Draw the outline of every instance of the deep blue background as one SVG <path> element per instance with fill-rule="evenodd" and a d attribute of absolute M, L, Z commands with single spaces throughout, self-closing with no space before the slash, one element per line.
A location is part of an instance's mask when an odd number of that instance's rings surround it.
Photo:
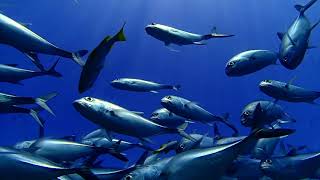
<path fill-rule="evenodd" d="M 7 0 L 8 3 L 0 3 L 0 9 L 8 16 L 20 22 L 32 23 L 31 29 L 51 42 L 62 48 L 72 51 L 83 49 L 92 50 L 107 35 L 114 35 L 126 21 L 125 33 L 127 37 L 127 42 L 117 44 L 106 59 L 106 65 L 94 87 L 84 94 L 80 95 L 77 90 L 80 73 L 80 67 L 68 59 L 61 60 L 57 69 L 65 76 L 60 79 L 48 77 L 42 77 L 24 81 L 24 86 L 5 84 L 0 85 L 1 91 L 26 96 L 39 96 L 54 91 L 60 92 L 59 96 L 49 103 L 56 114 L 56 118 L 44 113 L 40 114 L 47 120 L 46 127 L 46 135 L 58 137 L 73 134 L 80 137 L 97 127 L 76 112 L 71 103 L 78 98 L 85 96 L 92 96 L 110 101 L 129 109 L 139 111 L 144 111 L 147 116 L 154 110 L 160 107 L 160 99 L 164 96 L 173 93 L 199 103 L 208 110 L 218 115 L 227 112 L 231 112 L 231 121 L 241 129 L 242 134 L 246 134 L 248 130 L 242 127 L 239 122 L 239 116 L 242 109 L 249 102 L 260 99 L 271 99 L 259 92 L 258 85 L 261 80 L 270 79 L 289 81 L 292 77 L 297 76 L 296 84 L 311 89 L 320 91 L 319 68 L 319 49 L 309 50 L 302 64 L 295 71 L 290 71 L 279 65 L 274 65 L 254 74 L 238 78 L 228 78 L 224 72 L 225 63 L 233 56 L 243 51 L 251 49 L 265 49 L 277 51 L 280 42 L 276 36 L 276 32 L 286 30 L 299 13 L 292 6 L 297 3 L 305 4 L 307 0 L 289 0 L 285 1 L 271 0 L 169 0 L 81 0 L 79 6 L 72 0 L 33 0 L 23 1 L 19 0 L 11 1 Z M 144 27 L 153 22 L 164 24 L 193 32 L 204 34 L 209 33 L 213 26 L 217 27 L 219 32 L 223 33 L 236 34 L 234 38 L 210 40 L 207 46 L 196 46 L 174 47 L 179 53 L 170 51 L 160 42 L 145 34 Z M 280 102 L 287 112 L 298 121 L 287 126 L 297 129 L 297 133 L 290 137 L 288 141 L 294 144 L 307 144 L 312 150 L 319 150 L 319 131 L 320 107 L 315 105 Z M 18 141 L 37 138 L 38 126 L 34 120 L 27 115 L 1 115 L 0 129 L 1 133 L 1 145 L 11 145 Z M 140 78 L 157 82 L 182 85 L 181 92 L 163 91 L 159 94 L 146 93 L 142 94 L 133 93 L 116 90 L 109 85 L 109 81 L 122 77 Z M 18 63 L 20 67 L 32 69 L 36 69 L 25 56 L 13 48 L 0 45 L 0 55 L 1 63 Z M 314 23 L 319 17 L 320 3 L 316 3 L 306 14 Z M 208 132 L 212 135 L 211 128 L 201 125 L 191 125 L 187 131 Z M 313 32 L 311 39 L 311 45 L 318 45 L 320 38 L 319 26 Z M 43 62 L 48 68 L 56 58 L 48 56 L 41 56 Z M 160 144 L 177 136 L 160 136 L 153 139 Z M 140 150 L 127 152 L 132 159 L 136 157 Z M 225 127 L 220 125 L 226 134 L 231 132 Z"/>

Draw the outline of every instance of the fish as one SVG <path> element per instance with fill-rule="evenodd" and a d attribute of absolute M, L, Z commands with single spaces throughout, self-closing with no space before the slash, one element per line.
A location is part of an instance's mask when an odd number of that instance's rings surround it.
<path fill-rule="evenodd" d="M 320 164 L 320 155 L 319 151 L 314 153 L 310 153 L 291 156 L 276 157 L 265 159 L 265 160 L 261 162 L 260 167 L 263 172 L 269 177 L 275 180 L 286 179 L 290 179 L 295 180 L 307 178 L 319 179 L 320 177 L 320 173 L 319 175 L 320 169 L 319 170 Z"/>
<path fill-rule="evenodd" d="M 285 112 L 281 106 L 270 101 L 255 101 L 253 102 L 248 104 L 243 110 L 241 114 L 241 124 L 245 126 L 246 127 L 251 127 L 252 129 L 259 128 L 266 126 L 272 126 L 272 123 L 278 123 L 282 124 L 287 123 L 292 123 L 297 121 L 291 117 Z"/>
<path fill-rule="evenodd" d="M 263 69 L 268 66 L 277 64 L 278 56 L 278 54 L 274 52 L 267 50 L 250 50 L 241 53 L 231 58 L 227 63 L 225 68 L 225 72 L 227 76 L 232 77 L 237 77 L 246 75 L 251 74 L 258 71 Z"/>
<path fill-rule="evenodd" d="M 42 139 L 35 140 L 29 147 L 21 149 L 22 150 L 32 153 L 50 160 L 57 163 L 62 163 L 73 162 L 81 158 L 82 158 L 98 154 L 98 155 L 105 154 L 110 154 L 123 161 L 128 161 L 125 155 L 121 154 L 112 148 L 117 148 L 115 147 L 106 148 L 102 147 L 98 147 L 91 145 L 89 145 L 68 140 L 69 139 L 40 138 Z"/>
<path fill-rule="evenodd" d="M 29 109 L 21 107 L 18 105 L 36 104 L 40 106 L 42 108 L 46 110 L 53 115 L 54 115 L 53 111 L 51 109 L 46 103 L 46 102 L 55 97 L 59 94 L 55 93 L 51 93 L 45 96 L 40 97 L 36 98 L 31 97 L 27 97 L 12 95 L 13 94 L 0 93 L 0 113 L 4 114 L 21 113 L 25 113 L 29 114 L 38 122 L 40 126 L 43 126 L 43 121 L 38 115 L 38 111 L 40 110 L 34 109 Z"/>
<path fill-rule="evenodd" d="M 1 28 L 0 37 L 0 43 L 8 45 L 13 47 L 20 51 L 24 54 L 42 71 L 46 71 L 41 63 L 39 57 L 38 59 L 38 54 L 42 54 L 53 55 L 71 59 L 82 67 L 84 63 L 81 57 L 87 54 L 88 50 L 81 50 L 73 53 L 59 48 L 46 40 L 26 27 L 22 25 L 18 22 L 0 13 L 0 30 Z"/>
<path fill-rule="evenodd" d="M 300 5 L 295 5 L 295 9 L 299 12 L 299 15 L 289 28 L 285 33 L 280 32 L 276 33 L 281 41 L 281 44 L 279 50 L 279 58 L 282 65 L 288 69 L 291 70 L 295 69 L 301 64 L 308 49 L 315 48 L 309 44 L 309 40 L 313 29 L 320 23 L 319 21 L 313 25 L 305 15 L 305 13 L 313 4 L 317 2 L 317 0 L 312 0 L 304 6 Z"/>
<path fill-rule="evenodd" d="M 151 120 L 156 123 L 164 126 L 171 127 L 176 127 L 181 125 L 187 122 L 192 122 L 190 121 L 189 121 L 185 118 L 179 116 L 171 112 L 164 108 L 162 108 L 153 112 L 150 118 L 150 120 Z"/>
<path fill-rule="evenodd" d="M 127 151 L 128 150 L 134 148 L 140 148 L 148 150 L 152 150 L 151 148 L 141 143 L 133 143 L 118 139 L 112 138 L 111 142 L 108 138 L 108 134 L 107 136 L 106 130 L 102 129 L 98 129 L 88 134 L 84 137 L 82 138 L 81 143 L 89 145 L 98 147 L 111 148 L 116 146 L 116 150 L 119 152 Z"/>
<path fill-rule="evenodd" d="M 142 180 L 140 179 L 147 180 L 156 180 L 160 178 L 160 175 L 163 170 L 168 162 L 170 162 L 170 160 L 174 157 L 169 157 L 162 159 L 158 159 L 158 154 L 154 154 L 150 159 L 146 159 L 144 163 L 140 165 L 141 166 L 137 168 L 124 176 L 123 177 L 121 180 Z"/>
<path fill-rule="evenodd" d="M 73 102 L 73 105 L 78 112 L 87 119 L 92 122 L 102 127 L 106 130 L 107 139 L 112 140 L 111 134 L 109 133 L 114 132 L 138 138 L 144 142 L 152 142 L 149 137 L 161 134 L 179 134 L 182 136 L 192 140 L 194 139 L 184 132 L 188 124 L 184 124 L 177 128 L 171 128 L 157 124 L 145 118 L 126 109 L 119 106 L 103 100 L 91 97 L 84 97 Z"/>
<path fill-rule="evenodd" d="M 57 66 L 58 61 L 47 71 L 35 71 L 19 68 L 18 68 L 16 64 L 0 64 L 0 82 L 5 82 L 15 84 L 22 84 L 21 81 L 32 78 L 40 76 L 47 76 L 45 75 L 56 77 L 62 77 L 62 75 L 58 72 L 55 70 L 56 64 Z"/>
<path fill-rule="evenodd" d="M 86 180 L 97 180 L 97 178 L 92 174 L 88 168 L 71 168 L 65 167 L 50 161 L 44 158 L 28 153 L 8 148 L 0 147 L 0 169 L 1 179 L 6 180 L 13 180 L 11 179 L 19 180 L 23 180 L 27 178 L 30 179 L 40 179 L 45 180 L 54 179 L 61 176 L 71 174 L 77 173 L 82 176 Z"/>
<path fill-rule="evenodd" d="M 243 156 L 239 156 L 228 168 L 226 172 L 226 177 L 231 177 L 244 180 L 260 180 L 260 178 L 264 176 L 264 175 L 260 167 L 261 160 L 252 158 L 250 158 Z"/>
<path fill-rule="evenodd" d="M 314 101 L 320 97 L 320 92 L 316 91 L 308 90 L 304 88 L 298 86 L 292 85 L 292 80 L 288 82 L 284 82 L 273 80 L 265 80 L 261 82 L 260 81 L 259 87 L 262 92 L 271 97 L 275 99 L 275 101 L 281 100 L 289 102 L 295 102 L 297 103 L 302 102 L 311 104 L 315 104 L 315 102 Z"/>
<path fill-rule="evenodd" d="M 167 179 L 165 180 L 178 179 L 188 180 L 195 179 L 206 179 L 210 176 L 210 179 L 219 179 L 224 176 L 228 168 L 239 155 L 245 150 L 247 146 L 255 142 L 261 138 L 266 138 L 282 136 L 291 134 L 295 131 L 291 129 L 260 129 L 255 131 L 254 131 L 247 137 L 241 141 L 226 145 L 215 147 L 203 149 L 197 149 L 184 152 L 177 155 L 172 158 L 167 164 L 160 174 L 159 179 Z"/>
<path fill-rule="evenodd" d="M 147 92 L 158 93 L 159 90 L 168 89 L 178 90 L 182 87 L 179 85 L 169 85 L 161 84 L 153 82 L 140 79 L 125 78 L 122 78 L 114 80 L 110 83 L 112 87 L 122 90 L 138 92 Z"/>
<path fill-rule="evenodd" d="M 222 117 L 214 115 L 198 105 L 197 103 L 191 101 L 181 97 L 169 95 L 161 99 L 161 104 L 163 107 L 177 115 L 193 121 L 196 121 L 212 126 L 214 122 L 222 122 L 234 131 L 234 134 L 238 134 L 238 130 L 235 128 L 236 127 L 229 122 L 228 121 L 228 114 Z"/>
<path fill-rule="evenodd" d="M 124 28 L 125 24 L 124 24 L 118 33 L 114 36 L 113 37 L 109 36 L 105 37 L 100 43 L 90 54 L 85 64 L 82 69 L 80 78 L 78 88 L 79 93 L 82 93 L 90 89 L 94 84 L 104 66 L 106 57 L 110 52 L 115 43 L 119 42 L 126 41 L 126 38 L 124 32 Z"/>
<path fill-rule="evenodd" d="M 214 32 L 210 34 L 203 35 L 197 34 L 192 33 L 181 30 L 175 28 L 160 24 L 153 23 L 151 24 L 146 26 L 145 29 L 146 33 L 151 36 L 163 42 L 164 42 L 165 46 L 169 46 L 171 44 L 175 44 L 180 46 L 185 45 L 205 45 L 205 41 L 209 39 L 216 38 L 225 38 L 234 36 L 235 35 L 219 34 L 215 32 Z"/>

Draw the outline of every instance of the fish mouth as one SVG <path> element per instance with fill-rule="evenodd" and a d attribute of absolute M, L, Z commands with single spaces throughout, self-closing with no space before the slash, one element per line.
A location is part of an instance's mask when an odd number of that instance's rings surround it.
<path fill-rule="evenodd" d="M 81 111 L 83 109 L 84 105 L 84 104 L 81 100 L 77 100 L 72 103 L 72 104 L 77 111 Z"/>
<path fill-rule="evenodd" d="M 232 69 L 233 71 L 232 67 L 228 67 L 228 65 L 225 69 L 225 74 L 228 76 L 234 76 L 233 72 Z"/>
<path fill-rule="evenodd" d="M 242 125 L 247 127 L 248 125 L 248 119 L 242 118 L 240 122 L 241 122 Z"/>
<path fill-rule="evenodd" d="M 145 29 L 146 33 L 150 35 L 152 33 L 152 29 L 153 29 L 151 25 L 149 25 L 145 27 Z"/>
<path fill-rule="evenodd" d="M 269 164 L 263 162 L 263 163 L 260 164 L 260 167 L 261 171 L 265 172 L 263 173 L 267 172 L 267 171 L 271 166 Z"/>
<path fill-rule="evenodd" d="M 160 120 L 160 118 L 156 116 L 151 116 L 150 119 L 154 121 Z"/>

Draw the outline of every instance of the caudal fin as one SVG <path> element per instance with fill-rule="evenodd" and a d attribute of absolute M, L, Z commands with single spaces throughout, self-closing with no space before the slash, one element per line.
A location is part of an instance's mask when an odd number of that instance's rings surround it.
<path fill-rule="evenodd" d="M 49 70 L 44 72 L 46 74 L 50 76 L 57 77 L 62 77 L 62 74 L 58 72 L 55 70 L 56 66 L 58 63 L 60 59 L 58 59 L 51 67 Z"/>
<path fill-rule="evenodd" d="M 80 51 L 72 53 L 72 58 L 75 62 L 81 66 L 81 67 L 85 65 L 85 63 L 82 58 L 84 56 L 88 53 L 88 50 L 80 50 Z"/>
<path fill-rule="evenodd" d="M 221 116 L 223 117 L 220 117 L 221 122 L 222 122 L 234 131 L 233 135 L 231 136 L 235 137 L 239 135 L 239 132 L 237 128 L 233 124 L 229 122 L 229 113 L 226 113 Z"/>
<path fill-rule="evenodd" d="M 317 0 L 312 0 L 307 4 L 305 6 L 301 5 L 298 4 L 294 6 L 296 10 L 300 12 L 301 14 L 305 14 L 303 13 L 310 8 L 313 4 L 317 2 Z"/>
<path fill-rule="evenodd" d="M 124 28 L 126 23 L 124 23 L 122 27 L 118 33 L 114 36 L 114 39 L 117 41 L 126 41 L 126 38 L 124 32 Z"/>
<path fill-rule="evenodd" d="M 99 180 L 99 178 L 93 173 L 92 173 L 90 169 L 85 167 L 86 168 L 78 168 L 70 169 L 70 173 L 69 174 L 77 173 L 79 175 L 85 180 Z"/>
<path fill-rule="evenodd" d="M 185 130 L 188 126 L 188 123 L 185 123 L 181 125 L 176 129 L 177 131 L 181 136 L 194 142 L 198 141 L 197 140 L 185 132 Z"/>
<path fill-rule="evenodd" d="M 57 93 L 51 93 L 45 96 L 40 97 L 35 99 L 35 103 L 37 104 L 44 109 L 53 115 L 55 115 L 51 109 L 46 103 L 46 102 L 55 97 L 59 94 Z"/>
<path fill-rule="evenodd" d="M 44 127 L 44 120 L 40 117 L 38 115 L 38 111 L 34 110 L 35 109 L 30 109 L 30 110 L 29 114 L 37 121 L 40 126 L 40 127 Z"/>

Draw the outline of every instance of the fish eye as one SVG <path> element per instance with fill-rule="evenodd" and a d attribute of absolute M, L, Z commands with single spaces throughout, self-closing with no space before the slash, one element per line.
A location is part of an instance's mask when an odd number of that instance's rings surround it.
<path fill-rule="evenodd" d="M 156 25 L 156 23 L 151 23 L 151 25 Z"/>
<path fill-rule="evenodd" d="M 167 99 L 171 100 L 173 98 L 170 96 L 168 96 Z"/>
<path fill-rule="evenodd" d="M 184 147 L 184 144 L 180 144 L 179 148 L 180 147 L 182 149 L 184 149 L 185 145 Z"/>
<path fill-rule="evenodd" d="M 270 83 L 271 83 L 271 80 L 266 80 L 263 82 Z"/>
<path fill-rule="evenodd" d="M 272 160 L 271 159 L 267 159 L 265 162 L 269 164 L 272 164 Z"/>
<path fill-rule="evenodd" d="M 287 56 L 283 56 L 285 57 L 283 58 L 286 63 L 288 61 L 288 57 Z"/>
<path fill-rule="evenodd" d="M 127 175 L 125 178 L 125 180 L 132 180 L 134 178 L 130 175 Z"/>
<path fill-rule="evenodd" d="M 248 117 L 249 116 L 249 112 L 247 111 L 243 113 L 244 118 L 245 117 Z"/>
<path fill-rule="evenodd" d="M 228 66 L 232 66 L 236 63 L 233 61 L 232 61 L 228 63 Z"/>
<path fill-rule="evenodd" d="M 90 102 L 93 102 L 94 100 L 94 99 L 90 97 L 87 97 L 84 99 Z"/>

